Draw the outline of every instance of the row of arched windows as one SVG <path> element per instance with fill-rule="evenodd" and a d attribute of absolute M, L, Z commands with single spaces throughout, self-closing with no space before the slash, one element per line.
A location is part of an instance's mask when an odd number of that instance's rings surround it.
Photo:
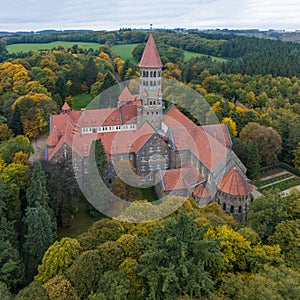
<path fill-rule="evenodd" d="M 150 86 L 156 86 L 156 81 L 150 81 Z M 148 86 L 149 85 L 148 81 L 143 81 L 143 86 Z M 160 82 L 157 82 L 157 86 L 160 86 Z"/>
<path fill-rule="evenodd" d="M 143 71 L 142 73 L 142 77 L 161 77 L 161 71 Z"/>

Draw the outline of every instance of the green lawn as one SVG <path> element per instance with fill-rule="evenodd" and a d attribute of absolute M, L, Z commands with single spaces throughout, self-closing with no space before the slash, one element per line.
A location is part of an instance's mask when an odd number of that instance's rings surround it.
<path fill-rule="evenodd" d="M 278 183 L 276 183 L 274 185 L 259 189 L 259 191 L 264 193 L 265 192 L 274 189 L 280 189 L 278 190 L 283 191 L 296 186 L 299 185 L 300 185 L 300 178 L 294 177 Z"/>
<path fill-rule="evenodd" d="M 293 177 L 293 174 L 289 173 L 281 175 L 280 175 L 273 178 L 267 179 L 268 180 L 263 180 L 263 179 L 258 181 L 258 180 L 253 182 L 253 184 L 257 187 L 261 187 L 269 184 L 274 183 L 278 181 L 282 180 L 286 178 Z"/>
<path fill-rule="evenodd" d="M 184 51 L 184 61 L 188 61 L 189 60 L 193 57 L 209 57 L 213 60 L 211 61 L 218 62 L 225 62 L 228 60 L 223 58 L 207 55 L 203 54 L 194 52 L 186 51 Z"/>
<path fill-rule="evenodd" d="M 124 61 L 128 59 L 129 60 L 133 63 L 137 63 L 135 59 L 134 58 L 131 53 L 132 51 L 138 44 L 125 44 L 123 45 L 114 45 L 112 48 L 112 49 L 117 55 L 117 56 L 121 57 Z"/>
<path fill-rule="evenodd" d="M 72 47 L 73 44 L 81 45 L 83 47 L 87 49 L 91 48 L 96 49 L 94 50 L 99 49 L 99 48 L 102 44 L 97 43 L 81 42 L 77 42 L 69 41 L 71 42 L 61 41 L 54 41 L 56 42 L 46 43 L 37 43 L 19 44 L 15 44 L 9 45 L 8 44 L 7 49 L 9 53 L 22 52 L 26 52 L 30 51 L 47 49 L 51 49 L 60 45 L 64 47 L 64 48 L 68 48 Z"/>
<path fill-rule="evenodd" d="M 85 108 L 92 100 L 92 96 L 90 94 L 84 93 L 79 95 L 73 96 L 74 101 L 72 105 L 72 109 L 75 110 L 80 110 L 81 108 Z"/>

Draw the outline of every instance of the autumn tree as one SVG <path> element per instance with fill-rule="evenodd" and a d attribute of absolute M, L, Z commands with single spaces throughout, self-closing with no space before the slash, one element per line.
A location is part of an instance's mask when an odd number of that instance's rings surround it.
<path fill-rule="evenodd" d="M 47 293 L 50 300 L 58 300 L 56 299 L 65 300 L 78 300 L 80 299 L 77 294 L 75 290 L 72 286 L 68 279 L 65 276 L 61 275 L 57 275 L 45 283 L 43 286 Z"/>
<path fill-rule="evenodd" d="M 260 125 L 256 123 L 249 123 L 241 130 L 240 135 L 241 141 L 245 141 L 249 140 L 257 143 L 258 148 L 260 157 L 262 164 L 266 165 L 270 165 L 278 162 L 278 156 L 282 149 L 282 140 L 280 136 L 273 128 Z"/>
<path fill-rule="evenodd" d="M 79 256 L 81 249 L 79 242 L 75 239 L 70 238 L 66 237 L 61 239 L 60 241 L 55 241 L 55 243 L 50 246 L 45 253 L 42 260 L 42 264 L 38 268 L 38 275 L 35 276 L 35 280 L 39 281 L 43 283 L 57 275 L 62 275 L 65 270 L 73 263 L 75 259 Z"/>

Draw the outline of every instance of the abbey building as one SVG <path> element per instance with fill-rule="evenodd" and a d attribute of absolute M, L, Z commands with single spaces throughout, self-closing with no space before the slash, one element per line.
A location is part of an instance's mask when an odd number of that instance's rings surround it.
<path fill-rule="evenodd" d="M 82 109 L 78 111 L 73 111 L 66 102 L 60 114 L 50 116 L 50 134 L 46 143 L 46 159 L 51 161 L 72 160 L 75 176 L 84 183 L 88 171 L 88 162 L 92 141 L 100 138 L 107 154 L 107 158 L 114 164 L 121 161 L 131 161 L 137 175 L 140 180 L 140 186 L 154 185 L 158 196 L 177 195 L 194 197 L 200 206 L 216 201 L 224 211 L 235 216 L 239 220 L 244 220 L 249 206 L 252 187 L 245 175 L 246 169 L 232 150 L 232 142 L 226 124 L 197 126 L 173 105 L 164 110 L 163 106 L 162 83 L 162 63 L 152 35 L 150 35 L 139 65 L 140 71 L 139 92 L 136 96 L 126 86 L 118 97 L 118 104 L 116 108 L 102 109 Z M 110 182 L 115 179 L 116 174 L 110 170 L 106 175 L 106 179 Z"/>

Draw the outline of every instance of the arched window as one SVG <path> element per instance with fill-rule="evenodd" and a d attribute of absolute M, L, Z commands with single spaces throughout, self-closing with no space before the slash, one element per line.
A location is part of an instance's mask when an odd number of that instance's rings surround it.
<path fill-rule="evenodd" d="M 146 74 L 144 70 L 143 72 L 143 76 L 144 78 Z"/>
<path fill-rule="evenodd" d="M 153 76 L 154 77 L 156 77 L 156 71 L 154 71 Z"/>
<path fill-rule="evenodd" d="M 151 70 L 150 75 L 150 77 L 153 77 L 153 72 Z"/>
<path fill-rule="evenodd" d="M 150 81 L 150 86 L 152 86 L 152 81 Z"/>
<path fill-rule="evenodd" d="M 161 77 L 161 73 L 162 72 L 158 71 L 158 77 Z"/>
<path fill-rule="evenodd" d="M 153 105 L 156 105 L 156 101 L 153 101 Z"/>
<path fill-rule="evenodd" d="M 232 204 L 230 208 L 230 213 L 234 213 L 234 206 Z"/>
<path fill-rule="evenodd" d="M 150 101 L 150 105 L 152 105 L 152 101 Z"/>
<path fill-rule="evenodd" d="M 226 211 L 226 203 L 223 203 L 223 210 Z"/>
<path fill-rule="evenodd" d="M 146 71 L 146 77 L 149 77 L 149 73 L 150 72 Z"/>
<path fill-rule="evenodd" d="M 238 211 L 240 214 L 242 211 L 242 206 L 239 206 Z"/>

